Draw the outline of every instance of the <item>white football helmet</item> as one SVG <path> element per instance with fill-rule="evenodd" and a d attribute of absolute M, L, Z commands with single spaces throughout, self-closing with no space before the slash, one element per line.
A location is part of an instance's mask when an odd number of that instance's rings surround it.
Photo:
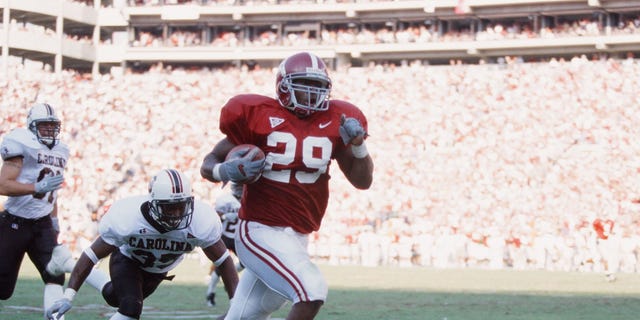
<path fill-rule="evenodd" d="M 150 198 L 150 213 L 153 219 L 169 231 L 187 228 L 191 222 L 194 209 L 194 199 L 192 192 L 190 180 L 183 174 L 177 170 L 173 169 L 165 169 L 156 174 L 152 179 L 149 186 Z"/>
<path fill-rule="evenodd" d="M 57 116 L 53 107 L 46 103 L 39 103 L 32 106 L 27 117 L 27 127 L 37 137 L 39 142 L 51 148 L 53 148 L 58 142 L 58 136 L 60 132 L 61 122 Z"/>
<path fill-rule="evenodd" d="M 276 82 L 276 93 L 279 103 L 284 107 L 290 110 L 300 117 L 307 116 L 314 112 L 328 110 L 329 106 L 329 97 L 331 89 L 331 81 L 328 75 L 327 68 L 322 59 L 312 53 L 302 52 L 293 55 L 283 60 L 279 66 Z"/>

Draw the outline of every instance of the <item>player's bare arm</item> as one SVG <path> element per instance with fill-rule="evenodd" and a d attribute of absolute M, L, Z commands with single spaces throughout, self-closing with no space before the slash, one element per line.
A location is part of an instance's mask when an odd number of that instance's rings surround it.
<path fill-rule="evenodd" d="M 337 154 L 336 157 L 337 163 L 347 179 L 353 186 L 359 189 L 367 189 L 371 186 L 373 179 L 373 173 L 374 165 L 370 154 L 363 158 L 356 158 L 354 157 L 350 148 L 345 148 L 343 152 Z"/>
<path fill-rule="evenodd" d="M 215 166 L 220 163 L 224 162 L 225 158 L 228 153 L 235 145 L 230 141 L 226 138 L 224 138 L 216 144 L 211 152 L 206 155 L 201 166 L 200 171 L 202 177 L 210 181 L 215 182 L 219 182 L 219 180 L 215 179 L 213 175 L 213 170 Z"/>
<path fill-rule="evenodd" d="M 336 159 L 342 172 L 344 173 L 350 183 L 355 187 L 359 189 L 367 189 L 372 185 L 373 161 L 366 148 L 365 142 L 365 138 L 367 134 L 358 120 L 354 118 L 349 118 L 344 115 L 341 118 L 340 134 L 345 144 L 349 146 L 336 155 Z"/>
<path fill-rule="evenodd" d="M 208 258 L 214 263 L 215 267 L 219 269 L 227 293 L 230 299 L 233 298 L 239 279 L 233 259 L 231 257 L 227 248 L 222 240 L 219 240 L 211 246 L 202 249 L 203 251 Z"/>
<path fill-rule="evenodd" d="M 45 319 L 52 320 L 62 319 L 62 316 L 72 308 L 72 302 L 78 290 L 92 271 L 94 266 L 98 261 L 117 249 L 117 247 L 114 247 L 104 242 L 100 236 L 91 246 L 84 251 L 76 263 L 73 269 L 66 289 L 65 290 L 62 298 L 58 300 L 46 310 Z"/>
<path fill-rule="evenodd" d="M 94 266 L 99 260 L 107 256 L 118 248 L 110 245 L 103 240 L 102 237 L 98 237 L 92 244 L 92 245 L 83 252 L 79 258 L 70 276 L 68 284 L 68 288 L 72 289 L 76 291 L 79 289 L 86 279 Z"/>
<path fill-rule="evenodd" d="M 33 194 L 35 190 L 34 184 L 26 184 L 18 182 L 17 179 L 23 167 L 23 157 L 12 157 L 4 160 L 2 167 L 0 170 L 0 194 L 7 196 L 18 196 L 30 194 Z"/>
<path fill-rule="evenodd" d="M 61 187 L 61 186 L 64 181 L 63 175 L 51 176 L 53 175 L 46 175 L 40 180 L 32 184 L 30 183 L 21 183 L 16 180 L 20 174 L 23 164 L 23 158 L 18 156 L 5 159 L 0 170 L 0 194 L 7 196 L 19 196 L 37 193 L 44 193 L 56 190 Z"/>

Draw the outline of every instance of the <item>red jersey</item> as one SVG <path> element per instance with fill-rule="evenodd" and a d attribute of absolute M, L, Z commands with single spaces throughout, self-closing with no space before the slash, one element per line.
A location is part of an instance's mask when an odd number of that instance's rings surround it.
<path fill-rule="evenodd" d="M 339 134 L 340 119 L 342 114 L 358 119 L 366 132 L 367 124 L 365 116 L 356 106 L 345 101 L 331 99 L 328 111 L 316 112 L 305 118 L 300 118 L 281 106 L 277 100 L 266 96 L 251 94 L 234 96 L 222 108 L 220 120 L 220 129 L 233 144 L 253 144 L 262 149 L 266 156 L 266 164 L 261 178 L 255 183 L 246 185 L 239 214 L 240 219 L 259 222 L 267 225 L 291 227 L 296 231 L 307 234 L 318 230 L 326 210 L 329 197 L 329 169 L 331 161 L 340 150 L 346 148 Z"/>
<path fill-rule="evenodd" d="M 614 225 L 614 221 L 609 219 L 605 220 L 603 220 L 598 218 L 597 217 L 592 224 L 598 238 L 603 240 L 607 240 L 613 229 Z"/>

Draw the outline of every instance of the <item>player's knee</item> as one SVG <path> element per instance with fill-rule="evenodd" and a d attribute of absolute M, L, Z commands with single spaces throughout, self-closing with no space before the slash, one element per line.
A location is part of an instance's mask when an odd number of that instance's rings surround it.
<path fill-rule="evenodd" d="M 317 311 L 323 306 L 324 302 L 323 300 L 313 300 L 315 301 L 311 301 L 307 302 L 310 307 L 310 309 Z"/>
<path fill-rule="evenodd" d="M 313 319 L 317 314 L 325 301 L 317 300 L 312 301 L 307 301 L 295 303 L 289 315 L 290 316 L 294 316 L 294 318 L 307 319 Z"/>
<path fill-rule="evenodd" d="M 107 303 L 108 304 L 113 307 L 118 307 L 119 305 L 119 300 L 113 289 L 113 286 L 111 282 L 108 282 L 103 288 L 101 292 L 103 298 Z"/>
<path fill-rule="evenodd" d="M 120 299 L 120 303 L 117 311 L 126 316 L 131 317 L 137 319 L 140 317 L 142 311 L 143 303 L 142 299 L 136 297 L 130 296 L 125 296 Z"/>

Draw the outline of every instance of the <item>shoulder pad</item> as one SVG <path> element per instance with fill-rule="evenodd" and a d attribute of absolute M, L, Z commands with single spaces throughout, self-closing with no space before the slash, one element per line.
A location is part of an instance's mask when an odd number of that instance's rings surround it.
<path fill-rule="evenodd" d="M 193 219 L 189 228 L 192 231 L 193 235 L 200 239 L 206 239 L 213 232 L 221 232 L 221 224 L 220 220 L 213 207 L 207 203 L 196 199 L 194 203 L 194 208 Z"/>
<path fill-rule="evenodd" d="M 58 141 L 58 142 L 54 148 L 54 150 L 58 149 L 59 150 L 67 155 L 71 154 L 70 153 L 70 151 L 68 145 L 62 142 L 63 141 Z"/>
<path fill-rule="evenodd" d="M 25 154 L 26 149 L 37 149 L 41 147 L 41 144 L 38 142 L 36 137 L 28 130 L 23 128 L 19 128 L 13 130 L 7 134 L 2 142 L 2 149 L 0 150 L 2 159 L 7 159 Z"/>

